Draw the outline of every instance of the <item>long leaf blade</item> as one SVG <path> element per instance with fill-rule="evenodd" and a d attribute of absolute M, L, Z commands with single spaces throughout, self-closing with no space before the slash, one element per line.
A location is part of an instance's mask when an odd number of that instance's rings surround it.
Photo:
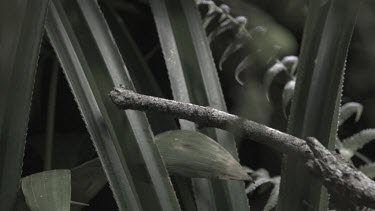
<path fill-rule="evenodd" d="M 123 84 L 130 89 L 134 89 L 133 85 L 106 23 L 95 0 L 66 0 L 62 1 L 54 0 L 51 5 L 47 25 L 47 32 L 57 53 L 86 123 L 97 150 L 120 210 L 180 210 L 167 173 L 156 146 L 146 118 L 143 113 L 131 111 L 119 112 L 109 99 L 108 94 L 114 85 Z M 147 201 L 147 203 L 141 203 L 141 199 Z"/>
<path fill-rule="evenodd" d="M 171 83 L 174 99 L 179 101 L 196 103 L 196 104 L 212 106 L 221 110 L 226 110 L 226 108 L 215 66 L 210 51 L 209 46 L 197 8 L 193 0 L 152 0 L 151 5 L 154 15 Z M 244 184 L 240 182 L 230 181 L 210 181 L 202 179 L 194 179 L 193 183 L 195 191 L 198 209 L 201 210 L 249 210 L 248 204 L 244 189 Z M 233 137 L 229 134 L 221 130 L 206 130 L 205 132 L 217 141 L 235 157 L 238 157 Z M 180 121 L 182 129 L 195 130 L 195 126 L 192 122 Z"/>
<path fill-rule="evenodd" d="M 127 67 L 135 87 L 139 93 L 160 97 L 164 97 L 160 87 L 152 73 L 152 72 L 146 61 L 144 59 L 139 49 L 130 33 L 127 28 L 123 20 L 118 16 L 116 12 L 111 6 L 108 2 L 102 2 L 101 8 L 108 23 L 123 59 Z M 157 134 L 168 130 L 177 129 L 176 123 L 174 119 L 161 114 L 150 112 L 151 113 L 146 113 L 151 126 L 156 135 Z M 164 124 L 160 124 L 161 121 Z"/>
<path fill-rule="evenodd" d="M 305 28 L 301 55 L 299 61 L 295 93 L 292 105 L 291 114 L 288 125 L 288 132 L 296 136 L 303 138 L 309 136 L 315 136 L 323 145 L 332 150 L 335 146 L 338 117 L 338 112 L 340 103 L 345 61 L 359 6 L 361 1 L 320 0 L 322 1 L 310 1 L 310 9 Z M 320 182 L 315 179 L 304 167 L 304 163 L 292 156 L 287 156 L 281 176 L 282 177 L 278 210 L 287 211 L 295 211 L 312 209 L 322 211 L 328 210 L 328 194 Z"/>
<path fill-rule="evenodd" d="M 43 26 L 47 10 L 48 0 L 38 0 L 34 1 L 26 0 L 18 0 L 16 1 L 0 1 L 0 88 L 1 92 L 0 97 L 0 198 L 0 210 L 9 211 L 14 209 L 19 188 L 26 136 L 27 126 L 28 121 L 37 62 L 43 33 Z"/>

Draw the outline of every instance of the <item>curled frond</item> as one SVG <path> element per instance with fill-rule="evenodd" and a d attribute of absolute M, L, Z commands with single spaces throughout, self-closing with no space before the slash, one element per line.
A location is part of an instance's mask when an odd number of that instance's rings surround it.
<path fill-rule="evenodd" d="M 346 153 L 348 157 L 349 156 L 351 155 L 351 156 L 357 151 L 370 142 L 375 139 L 375 129 L 366 129 L 350 137 L 345 139 L 342 141 L 343 147 L 340 151 L 346 150 L 348 152 L 343 152 Z"/>
<path fill-rule="evenodd" d="M 355 114 L 355 121 L 357 122 L 360 118 L 362 114 L 363 110 L 363 106 L 359 103 L 355 102 L 351 102 L 344 104 L 340 109 L 339 122 L 339 126 L 341 125 L 348 119 L 353 115 Z"/>
<path fill-rule="evenodd" d="M 276 207 L 278 200 L 280 185 L 280 183 L 281 177 L 279 176 L 272 178 L 272 183 L 274 186 L 270 194 L 269 199 L 268 199 L 266 204 L 263 210 L 264 211 L 269 211 Z"/>
<path fill-rule="evenodd" d="M 246 56 L 246 58 L 245 56 L 237 66 L 235 70 L 235 78 L 237 82 L 241 85 L 244 85 L 244 83 L 240 78 L 240 73 L 241 73 L 248 68 L 249 68 L 252 63 L 252 61 L 250 57 L 251 56 Z"/>
<path fill-rule="evenodd" d="M 292 99 L 294 94 L 295 86 L 296 81 L 294 80 L 290 80 L 285 86 L 283 90 L 282 97 L 282 106 L 284 114 L 284 115 L 287 119 L 288 113 L 288 105 L 290 105 Z"/>

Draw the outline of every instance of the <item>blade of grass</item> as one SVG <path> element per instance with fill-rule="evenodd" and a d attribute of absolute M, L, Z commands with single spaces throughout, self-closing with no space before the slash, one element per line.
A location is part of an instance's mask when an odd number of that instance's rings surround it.
<path fill-rule="evenodd" d="M 135 89 L 107 25 L 96 1 L 78 0 L 53 0 L 51 5 L 46 28 L 49 36 L 60 60 L 67 78 L 69 82 L 97 150 L 120 210 L 176 210 L 180 209 L 166 170 L 156 146 L 145 115 L 139 112 L 119 112 L 109 99 L 108 94 L 114 85 L 122 84 L 131 89 Z M 148 202 L 142 204 L 141 200 Z"/>
<path fill-rule="evenodd" d="M 133 38 L 127 29 L 124 22 L 117 14 L 108 2 L 103 1 L 101 7 L 101 8 L 110 28 L 118 47 L 122 57 L 126 65 L 135 87 L 139 92 L 153 96 L 163 97 L 163 94 L 161 90 L 159 85 L 155 79 L 150 68 L 144 59 Z M 177 125 L 174 119 L 170 117 L 156 113 L 149 112 L 146 113 L 149 120 L 152 128 L 155 134 L 156 134 L 170 130 L 177 129 Z M 162 120 L 163 124 L 159 124 Z"/>
<path fill-rule="evenodd" d="M 43 31 L 43 26 L 47 10 L 48 0 L 38 0 L 34 1 L 24 0 L 16 1 L 0 1 L 0 29 L 1 33 L 0 38 L 0 88 L 1 92 L 0 97 L 0 198 L 0 210 L 5 211 L 9 211 L 13 210 L 17 199 L 17 193 L 19 189 L 19 183 L 21 176 L 22 166 L 28 121 L 35 75 Z"/>
<path fill-rule="evenodd" d="M 217 73 L 201 20 L 194 1 L 192 0 L 152 0 L 151 5 L 155 18 L 161 44 L 170 78 L 174 99 L 180 101 L 215 107 L 221 110 L 226 110 L 226 108 Z M 249 210 L 244 184 L 237 181 L 223 181 L 200 179 L 193 179 L 193 186 L 195 193 L 198 210 Z M 229 133 L 215 129 L 205 130 L 205 132 L 218 142 L 235 157 L 238 158 L 235 143 L 233 138 Z M 196 130 L 194 123 L 182 120 L 180 119 L 181 129 Z"/>
<path fill-rule="evenodd" d="M 303 138 L 310 136 L 316 137 L 327 148 L 333 150 L 336 138 L 339 105 L 340 103 L 345 61 L 347 56 L 348 49 L 357 14 L 361 1 L 339 0 L 322 0 L 320 1 L 310 1 L 309 13 L 305 27 L 304 35 L 298 69 L 296 86 L 288 127 L 288 133 Z M 328 208 L 329 198 L 324 186 L 309 174 L 304 166 L 305 164 L 293 156 L 287 156 L 285 160 L 282 175 L 279 204 L 278 205 L 278 210 L 285 211 L 298 211 L 303 210 L 326 211 Z"/>
<path fill-rule="evenodd" d="M 150 95 L 163 97 L 163 94 L 153 75 L 147 63 L 142 56 L 135 42 L 128 31 L 123 20 L 119 17 L 111 6 L 107 2 L 102 2 L 102 10 L 112 31 L 113 36 L 117 43 L 123 59 L 127 65 L 130 75 L 133 80 L 134 85 L 136 89 L 143 93 L 146 93 Z M 192 211 L 196 210 L 196 205 L 195 203 L 191 185 L 191 179 L 173 175 L 171 178 L 182 209 Z M 176 121 L 171 117 L 167 117 L 161 114 L 153 112 L 146 112 L 148 119 L 153 130 L 156 134 L 170 130 L 174 130 L 178 128 Z M 163 125 L 159 123 L 163 121 Z"/>

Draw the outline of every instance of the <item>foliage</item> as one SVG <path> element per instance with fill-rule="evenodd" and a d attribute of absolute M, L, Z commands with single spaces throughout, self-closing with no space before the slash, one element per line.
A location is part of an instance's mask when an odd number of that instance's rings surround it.
<path fill-rule="evenodd" d="M 0 210 L 36 211 L 53 210 L 188 210 L 195 211 L 295 210 L 325 210 L 335 206 L 322 187 L 304 167 L 304 163 L 293 157 L 286 158 L 280 171 L 281 155 L 256 144 L 242 141 L 241 133 L 232 134 L 218 129 L 200 127 L 191 122 L 174 119 L 157 113 L 118 110 L 107 96 L 114 86 L 122 85 L 139 93 L 207 106 L 234 113 L 300 137 L 314 136 L 328 148 L 336 152 L 371 178 L 375 177 L 373 150 L 374 131 L 375 125 L 374 99 L 373 72 L 373 43 L 375 3 L 367 2 L 358 19 L 348 59 L 346 59 L 358 9 L 362 1 L 319 0 L 315 1 L 295 0 L 265 1 L 251 0 L 134 0 L 130 1 L 112 0 L 21 0 L 17 1 L 0 1 L 0 181 Z M 346 63 L 347 69 L 345 82 L 343 70 Z"/>

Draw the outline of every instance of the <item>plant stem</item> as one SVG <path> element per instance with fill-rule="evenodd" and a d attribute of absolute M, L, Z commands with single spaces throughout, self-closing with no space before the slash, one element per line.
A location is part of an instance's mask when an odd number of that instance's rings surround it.
<path fill-rule="evenodd" d="M 45 153 L 44 164 L 44 170 L 49 170 L 52 168 L 53 146 L 54 135 L 55 119 L 56 100 L 56 96 L 59 72 L 59 63 L 57 59 L 55 59 L 52 66 L 52 71 L 50 79 L 49 89 L 48 104 L 47 112 L 46 133 Z"/>
<path fill-rule="evenodd" d="M 110 94 L 112 100 L 120 109 L 130 109 L 144 111 L 153 111 L 171 115 L 177 118 L 191 121 L 196 123 L 201 127 L 214 127 L 229 131 L 235 134 L 240 134 L 247 138 L 266 145 L 286 154 L 291 154 L 297 156 L 307 163 L 307 167 L 314 173 L 340 203 L 344 203 L 349 205 L 364 206 L 371 208 L 375 208 L 375 182 L 370 179 L 363 174 L 352 167 L 343 159 L 337 155 L 332 153 L 323 146 L 314 138 L 308 138 L 306 141 L 288 134 L 240 117 L 209 107 L 207 107 L 139 94 L 121 87 L 113 90 Z"/>

